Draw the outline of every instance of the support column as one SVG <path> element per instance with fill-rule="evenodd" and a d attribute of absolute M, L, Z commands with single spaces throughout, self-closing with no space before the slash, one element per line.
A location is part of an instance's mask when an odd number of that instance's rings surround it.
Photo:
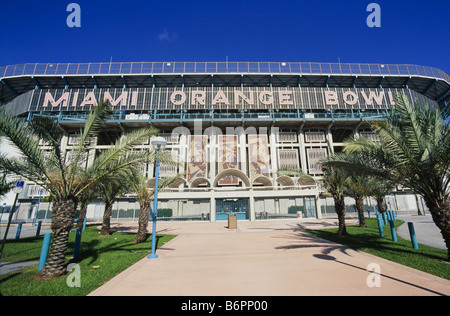
<path fill-rule="evenodd" d="M 250 189 L 249 192 L 249 217 L 250 221 L 255 221 L 256 218 L 255 213 L 255 204 L 253 192 L 253 189 Z"/>
<path fill-rule="evenodd" d="M 210 222 L 216 222 L 216 201 L 215 197 L 211 197 L 210 200 Z M 214 192 L 213 190 L 212 192 Z"/>
<path fill-rule="evenodd" d="M 306 151 L 305 144 L 304 131 L 305 130 L 301 129 L 299 131 L 299 145 L 300 159 L 301 169 L 303 173 L 308 174 L 308 169 L 306 157 Z"/>
<path fill-rule="evenodd" d="M 334 147 L 332 135 L 331 130 L 331 126 L 332 128 L 333 123 L 330 123 L 325 132 L 326 132 L 326 138 L 329 144 L 330 148 L 329 156 L 330 154 L 331 156 L 334 152 Z"/>
<path fill-rule="evenodd" d="M 238 146 L 239 150 L 238 154 L 239 156 L 239 160 L 240 170 L 248 176 L 250 175 L 247 172 L 247 164 L 248 162 L 246 156 L 247 158 L 246 149 L 246 135 L 244 131 L 244 130 L 243 126 L 241 131 L 239 128 L 238 139 Z"/>
<path fill-rule="evenodd" d="M 217 171 L 216 170 L 216 160 L 217 162 L 216 154 L 216 150 L 218 145 L 217 142 L 217 134 L 214 125 L 212 125 L 211 128 L 211 132 L 209 138 L 210 139 L 209 146 L 209 158 L 208 155 L 208 151 L 207 154 L 207 163 L 209 160 L 209 179 L 211 186 L 213 185 L 216 175 Z"/>
<path fill-rule="evenodd" d="M 270 129 L 269 134 L 269 139 L 270 145 L 269 143 L 270 149 L 270 171 L 273 184 L 274 183 L 276 182 L 276 179 L 278 167 L 277 154 L 277 149 L 276 134 L 280 128 L 272 126 Z"/>
<path fill-rule="evenodd" d="M 321 201 L 320 196 L 318 191 L 316 195 L 315 194 L 316 206 L 316 210 L 317 218 L 320 219 L 322 218 L 321 205 Z"/>

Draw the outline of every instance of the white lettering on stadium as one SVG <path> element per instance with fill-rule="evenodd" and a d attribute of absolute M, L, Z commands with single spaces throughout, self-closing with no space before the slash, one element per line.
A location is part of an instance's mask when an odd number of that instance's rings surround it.
<path fill-rule="evenodd" d="M 130 109 L 142 109 L 177 108 L 202 108 L 206 109 L 226 106 L 237 108 L 268 108 L 272 107 L 293 108 L 320 108 L 387 107 L 395 105 L 393 90 L 373 89 L 360 89 L 356 88 L 350 89 L 337 88 L 333 89 L 323 88 L 275 88 L 267 90 L 261 88 L 249 89 L 245 91 L 230 87 L 222 89 L 207 89 L 203 90 L 186 88 L 182 90 L 171 90 L 167 88 L 151 89 L 103 89 L 63 91 L 48 91 L 44 94 L 36 95 L 36 110 L 70 110 L 69 108 L 81 110 L 87 107 L 96 106 L 99 101 L 108 101 L 113 108 Z"/>

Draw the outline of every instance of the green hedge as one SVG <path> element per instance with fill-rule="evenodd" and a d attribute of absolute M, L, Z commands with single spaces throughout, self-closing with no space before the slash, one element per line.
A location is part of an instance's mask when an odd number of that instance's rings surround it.
<path fill-rule="evenodd" d="M 303 214 L 304 210 L 304 206 L 290 206 L 288 209 L 288 214 L 297 214 L 297 212 L 302 212 Z"/>
<path fill-rule="evenodd" d="M 173 213 L 173 210 L 169 208 L 165 208 L 163 209 L 157 209 L 157 217 L 172 217 Z"/>

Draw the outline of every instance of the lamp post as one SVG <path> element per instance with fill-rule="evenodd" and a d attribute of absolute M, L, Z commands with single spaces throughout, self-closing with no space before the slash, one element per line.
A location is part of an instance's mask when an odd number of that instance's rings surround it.
<path fill-rule="evenodd" d="M 159 257 L 155 254 L 156 247 L 156 234 L 155 236 L 156 231 L 157 209 L 158 198 L 159 180 L 159 172 L 160 160 L 159 162 L 160 151 L 164 149 L 167 143 L 163 137 L 157 137 L 151 141 L 151 144 L 156 151 L 156 160 L 155 177 L 154 200 L 153 215 L 152 238 L 152 247 L 150 255 L 149 254 L 148 259 L 154 259 Z"/>

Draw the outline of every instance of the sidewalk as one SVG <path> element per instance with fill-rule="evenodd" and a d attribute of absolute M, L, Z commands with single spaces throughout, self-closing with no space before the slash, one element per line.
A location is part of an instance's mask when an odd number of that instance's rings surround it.
<path fill-rule="evenodd" d="M 194 222 L 159 222 L 157 228 L 157 233 L 179 235 L 157 251 L 158 259 L 143 259 L 90 294 L 94 296 L 127 295 L 194 296 L 264 296 L 331 295 L 450 295 L 450 281 L 443 279 L 367 254 L 356 251 L 337 244 L 301 233 L 298 229 L 309 228 L 317 228 L 336 225 L 338 220 L 319 220 L 297 219 L 293 220 L 263 221 L 239 221 L 237 230 L 226 229 L 227 222 L 206 223 Z M 368 264 L 378 264 L 381 273 L 380 287 L 368 287 L 367 280 L 374 280 L 379 276 L 367 271 Z M 135 228 L 120 223 L 121 230 L 132 230 Z M 348 224 L 356 223 L 356 220 L 347 220 Z"/>
<path fill-rule="evenodd" d="M 407 222 L 411 222 L 414 224 L 414 228 L 417 238 L 418 243 L 441 249 L 447 249 L 445 243 L 445 242 L 439 229 L 434 222 L 431 215 L 427 214 L 426 216 L 419 216 L 403 215 L 396 217 L 399 219 L 404 221 L 405 223 L 398 227 L 397 231 L 397 235 L 405 239 L 410 240 L 410 236 Z"/>

